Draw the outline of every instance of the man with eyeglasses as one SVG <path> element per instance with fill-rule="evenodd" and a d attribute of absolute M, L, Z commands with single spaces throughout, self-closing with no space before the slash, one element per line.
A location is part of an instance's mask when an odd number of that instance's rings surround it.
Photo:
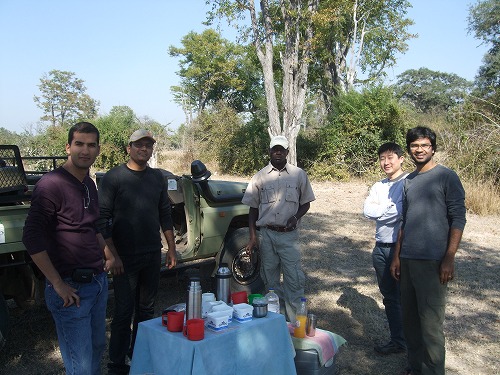
<path fill-rule="evenodd" d="M 409 174 L 405 181 L 403 192 L 403 210 L 402 223 L 391 266 L 391 275 L 400 281 L 401 301 L 404 330 L 408 352 L 408 358 L 411 369 L 410 374 L 445 374 L 445 341 L 443 326 L 448 282 L 454 279 L 454 260 L 466 222 L 465 193 L 460 180 L 455 172 L 437 163 L 433 159 L 436 149 L 436 134 L 428 127 L 416 127 L 408 131 L 406 138 L 407 149 L 416 167 L 415 171 Z"/>
<path fill-rule="evenodd" d="M 155 140 L 151 132 L 140 128 L 131 135 L 127 148 L 129 159 L 126 163 L 113 168 L 106 173 L 100 182 L 99 189 L 100 218 L 99 227 L 110 249 L 116 257 L 114 268 L 110 270 L 113 275 L 114 298 L 115 304 L 110 336 L 108 374 L 129 374 L 129 366 L 125 357 L 132 358 L 138 323 L 154 317 L 154 306 L 159 284 L 162 245 L 160 231 L 164 234 L 168 245 L 167 260 L 167 268 L 176 266 L 176 252 L 171 212 L 166 183 L 160 170 L 149 167 L 148 162 L 152 156 Z M 133 330 L 130 329 L 133 316 Z"/>
<path fill-rule="evenodd" d="M 95 227 L 99 216 L 96 185 L 89 176 L 89 170 L 99 153 L 99 130 L 89 122 L 80 122 L 70 128 L 66 145 L 67 161 L 60 167 L 44 175 L 35 186 L 29 211 L 24 228 L 23 241 L 34 262 L 46 277 L 45 300 L 55 322 L 60 349 L 67 374 L 101 374 L 101 360 L 106 344 L 106 311 L 108 291 L 108 281 L 106 271 L 114 267 L 114 257 Z"/>

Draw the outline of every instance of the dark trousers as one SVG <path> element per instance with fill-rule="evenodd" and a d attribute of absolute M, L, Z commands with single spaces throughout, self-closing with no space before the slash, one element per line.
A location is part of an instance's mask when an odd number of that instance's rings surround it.
<path fill-rule="evenodd" d="M 125 273 L 113 277 L 114 300 L 115 302 L 113 319 L 111 325 L 111 334 L 109 346 L 109 356 L 110 362 L 108 366 L 110 374 L 127 374 L 129 368 L 125 363 L 126 356 L 132 353 L 137 332 L 138 323 L 154 318 L 154 306 L 159 284 L 161 252 L 157 251 L 130 257 L 122 257 Z M 134 316 L 132 332 L 130 328 Z"/>
<path fill-rule="evenodd" d="M 408 352 L 408 358 L 413 374 L 420 375 L 445 375 L 445 339 L 443 328 L 447 290 L 447 284 L 441 284 L 439 278 L 440 262 L 431 260 L 415 260 L 401 258 L 401 299 L 404 329 Z"/>
<path fill-rule="evenodd" d="M 372 253 L 372 258 L 373 266 L 376 272 L 379 289 L 383 297 L 383 301 L 390 331 L 391 341 L 402 347 L 406 347 L 406 344 L 403 332 L 401 307 L 400 300 L 400 291 L 399 282 L 394 279 L 390 272 L 390 266 L 393 258 L 394 246 L 382 246 L 376 245 Z"/>

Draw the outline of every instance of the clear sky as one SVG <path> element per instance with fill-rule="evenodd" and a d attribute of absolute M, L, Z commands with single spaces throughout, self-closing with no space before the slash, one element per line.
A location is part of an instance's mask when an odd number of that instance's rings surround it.
<path fill-rule="evenodd" d="M 201 32 L 205 27 L 202 23 L 209 8 L 203 0 L 0 0 L 0 126 L 12 131 L 21 132 L 37 122 L 43 113 L 33 101 L 33 95 L 39 95 L 38 84 L 43 74 L 55 69 L 74 72 L 77 78 L 84 80 L 89 95 L 100 102 L 100 114 L 107 114 L 112 107 L 118 105 L 128 105 L 140 117 L 147 116 L 175 130 L 185 120 L 182 110 L 173 102 L 169 87 L 178 84 L 178 61 L 168 55 L 168 47 L 172 45 L 181 46 L 180 39 L 190 31 Z M 408 14 L 416 23 L 409 31 L 419 34 L 419 38 L 410 41 L 408 52 L 399 59 L 397 67 L 388 71 L 390 80 L 405 70 L 425 67 L 434 70 L 456 74 L 470 80 L 474 78 L 486 49 L 467 32 L 468 7 L 475 1 L 467 0 L 411 0 L 413 7 Z"/>

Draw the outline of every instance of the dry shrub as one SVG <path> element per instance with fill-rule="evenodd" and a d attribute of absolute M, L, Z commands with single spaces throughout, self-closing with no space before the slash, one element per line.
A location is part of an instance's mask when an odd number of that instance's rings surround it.
<path fill-rule="evenodd" d="M 466 192 L 466 208 L 471 212 L 480 215 L 500 215 L 500 188 L 491 181 L 486 182 L 474 181 L 462 181 Z"/>
<path fill-rule="evenodd" d="M 163 151 L 159 157 L 158 167 L 165 169 L 171 172 L 176 175 L 189 174 L 190 172 L 190 166 L 194 156 L 192 153 L 180 150 L 167 150 Z"/>

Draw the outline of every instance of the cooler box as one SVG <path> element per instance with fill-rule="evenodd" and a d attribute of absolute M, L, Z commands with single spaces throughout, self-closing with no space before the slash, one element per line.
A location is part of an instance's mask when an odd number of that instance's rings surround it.
<path fill-rule="evenodd" d="M 293 326 L 288 324 L 289 331 L 291 335 L 296 354 L 294 359 L 297 375 L 332 375 L 336 373 L 335 358 L 340 346 L 347 342 L 340 336 L 328 331 L 316 328 L 316 335 L 312 337 L 296 338 L 293 335 Z"/>
<path fill-rule="evenodd" d="M 319 355 L 317 351 L 313 349 L 306 350 L 296 349 L 296 354 L 294 359 L 297 375 L 334 375 L 336 370 L 335 369 L 335 355 L 322 365 L 320 363 L 319 359 Z"/>

